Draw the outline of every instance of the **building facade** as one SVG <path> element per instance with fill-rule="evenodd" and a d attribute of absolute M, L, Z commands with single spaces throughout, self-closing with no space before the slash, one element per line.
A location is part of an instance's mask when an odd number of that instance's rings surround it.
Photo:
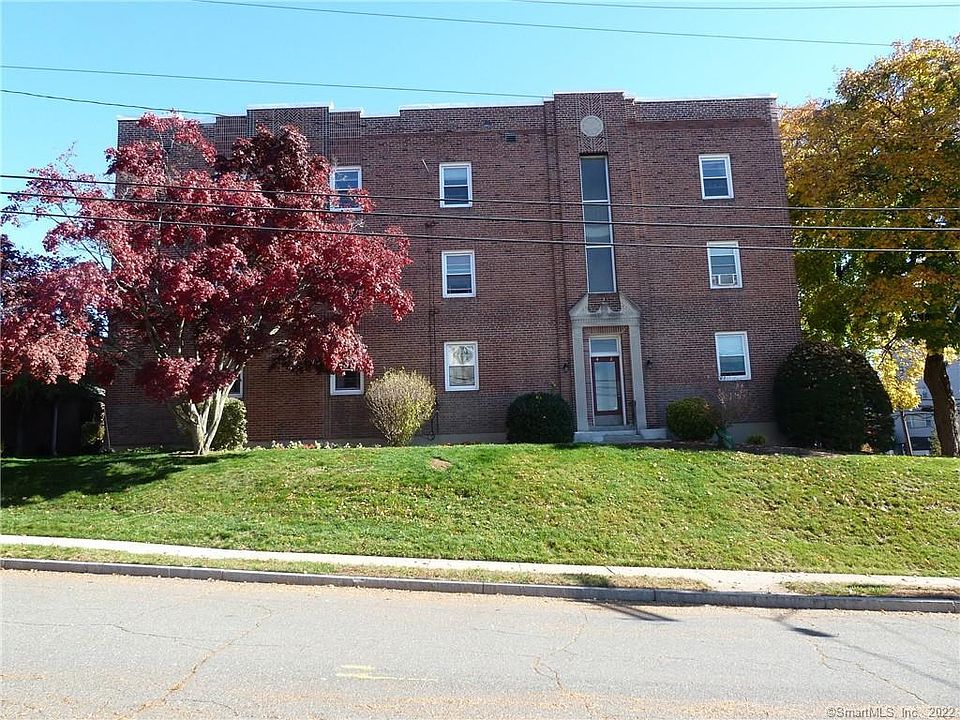
<path fill-rule="evenodd" d="M 404 284 L 413 292 L 416 309 L 398 325 L 384 312 L 367 317 L 360 328 L 378 370 L 401 366 L 427 374 L 438 390 L 437 412 L 423 432 L 426 440 L 502 439 L 508 405 L 519 393 L 555 389 L 574 405 L 581 439 L 664 438 L 666 404 L 689 395 L 713 396 L 738 386 L 745 411 L 739 434 L 758 430 L 773 439 L 772 383 L 779 364 L 800 338 L 797 296 L 775 101 L 772 97 L 696 100 L 638 101 L 613 92 L 560 94 L 539 105 L 400 110 L 398 116 L 372 117 L 320 107 L 256 109 L 203 127 L 220 152 L 227 152 L 237 136 L 250 136 L 258 126 L 298 125 L 315 149 L 334 162 L 333 188 L 364 187 L 375 199 L 378 212 L 399 214 L 395 221 L 414 237 Z M 242 385 L 250 442 L 372 439 L 378 436 L 368 419 L 362 396 L 368 378 L 291 373 L 269 367 L 266 360 L 245 367 Z M 130 379 L 122 376 L 108 394 L 108 423 L 114 445 L 170 444 L 177 434 L 163 407 L 144 399 Z M 137 138 L 136 121 L 120 121 L 119 143 Z"/>

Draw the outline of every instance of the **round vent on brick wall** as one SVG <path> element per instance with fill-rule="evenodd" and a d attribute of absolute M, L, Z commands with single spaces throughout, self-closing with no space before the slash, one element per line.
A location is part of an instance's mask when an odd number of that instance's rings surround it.
<path fill-rule="evenodd" d="M 597 137 L 603 132 L 604 126 L 603 121 L 597 115 L 587 115 L 580 120 L 580 129 L 583 134 L 588 137 Z"/>

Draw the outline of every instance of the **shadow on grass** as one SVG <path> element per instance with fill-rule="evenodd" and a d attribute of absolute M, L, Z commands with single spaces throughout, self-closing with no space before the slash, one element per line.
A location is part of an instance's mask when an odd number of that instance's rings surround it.
<path fill-rule="evenodd" d="M 50 500 L 72 492 L 78 492 L 85 495 L 109 494 L 122 491 L 130 487 L 159 481 L 185 468 L 230 460 L 230 456 L 222 457 L 201 457 L 184 454 L 158 453 L 125 453 L 114 455 L 68 457 L 37 460 L 4 460 L 0 506 L 9 507 L 30 504 L 35 498 Z"/>

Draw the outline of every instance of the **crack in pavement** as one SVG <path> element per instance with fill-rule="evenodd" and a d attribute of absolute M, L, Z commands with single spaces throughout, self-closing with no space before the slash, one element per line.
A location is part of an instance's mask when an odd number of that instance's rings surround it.
<path fill-rule="evenodd" d="M 131 718 L 138 716 L 145 711 L 165 705 L 172 696 L 183 689 L 196 675 L 203 666 L 216 656 L 236 643 L 257 630 L 266 620 L 274 615 L 274 611 L 262 605 L 258 604 L 254 606 L 265 612 L 251 627 L 210 650 L 192 666 L 185 675 L 167 689 L 160 697 L 144 702 L 133 711 Z"/>
<path fill-rule="evenodd" d="M 188 642 L 190 638 L 180 636 L 146 632 L 133 630 L 116 623 L 39 623 L 20 621 L 4 620 L 4 624 L 32 627 L 67 628 L 112 628 L 131 635 L 172 640 L 188 648 L 205 650 L 209 647 Z"/>
<path fill-rule="evenodd" d="M 837 657 L 826 654 L 814 638 L 808 636 L 808 638 L 820 657 L 820 663 L 832 671 L 837 671 L 838 669 L 827 664 L 826 660 L 846 663 L 853 666 L 860 671 L 879 680 L 904 693 L 909 695 L 925 705 L 931 705 L 928 701 L 919 695 L 908 689 L 899 685 L 890 679 L 878 673 L 863 666 L 860 661 Z"/>
<path fill-rule="evenodd" d="M 225 703 L 210 699 L 190 698 L 183 698 L 183 702 L 202 704 L 213 704 L 231 711 L 235 717 L 239 717 L 240 715 L 239 711 Z"/>

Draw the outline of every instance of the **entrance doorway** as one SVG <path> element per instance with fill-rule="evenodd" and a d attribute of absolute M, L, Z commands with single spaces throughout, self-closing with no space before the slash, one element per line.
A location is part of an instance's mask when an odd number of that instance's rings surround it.
<path fill-rule="evenodd" d="M 594 424 L 600 426 L 625 425 L 623 394 L 623 385 L 620 342 L 618 337 L 595 337 L 589 339 L 591 366 Z"/>

